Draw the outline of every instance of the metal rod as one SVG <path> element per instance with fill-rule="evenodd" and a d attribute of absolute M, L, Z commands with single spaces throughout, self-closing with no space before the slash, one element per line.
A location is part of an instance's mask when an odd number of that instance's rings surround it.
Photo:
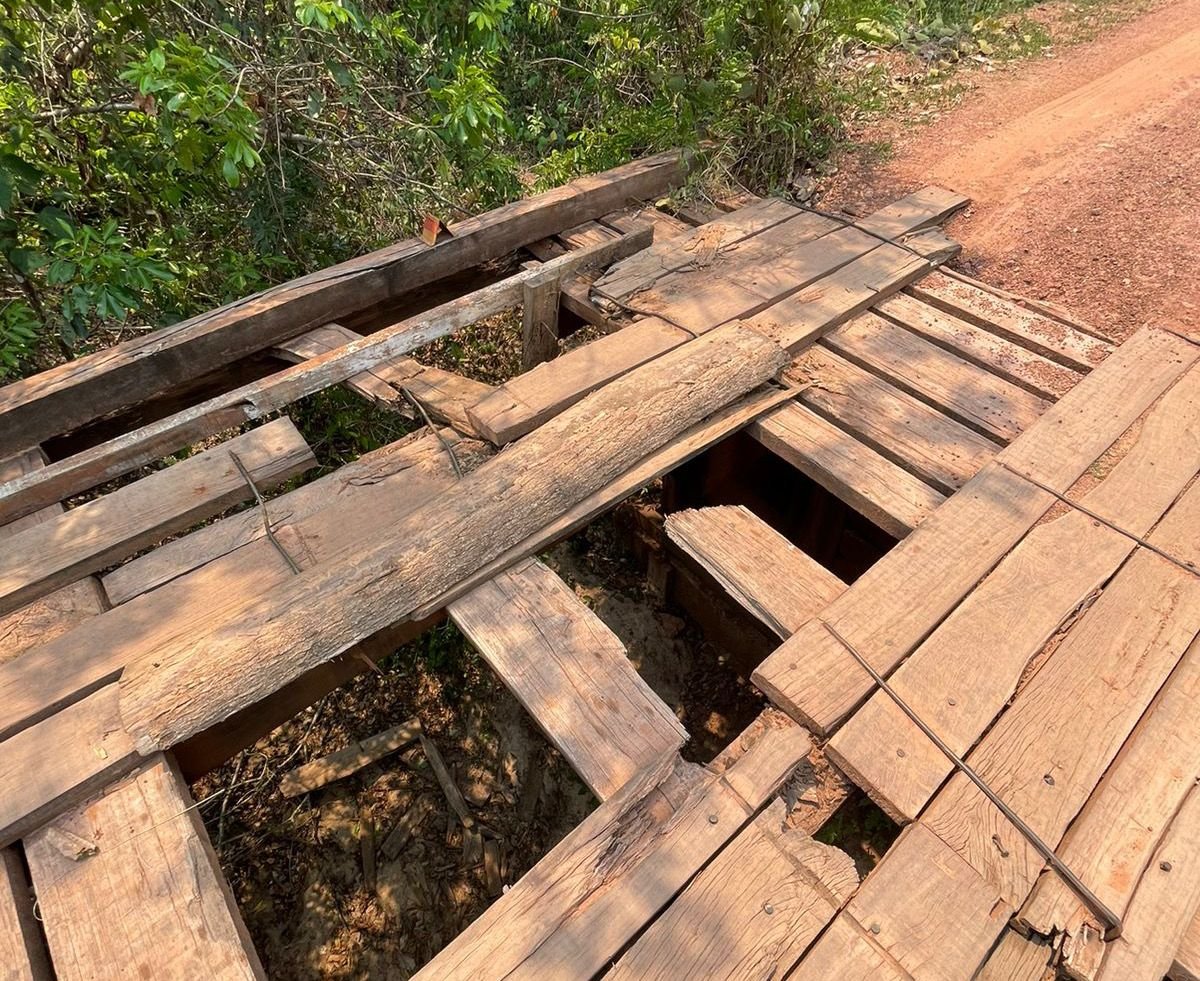
<path fill-rule="evenodd" d="M 1017 470 L 998 458 L 995 461 L 1004 469 L 1051 495 L 1061 502 L 1134 542 L 1138 545 L 1152 552 L 1192 574 L 1200 576 L 1200 572 L 1195 563 L 1178 558 L 1155 545 L 1146 539 L 1124 529 L 1082 504 L 1071 499 L 1027 473 Z"/>
<path fill-rule="evenodd" d="M 967 776 L 1004 816 L 1034 847 L 1054 870 L 1107 927 L 1104 939 L 1109 942 L 1121 936 L 1123 921 L 1100 900 L 1036 833 L 994 792 L 972 768 L 964 761 L 927 725 L 853 645 L 825 620 L 820 620 L 828 632 L 849 652 L 872 679 L 951 762 L 957 770 Z"/>
<path fill-rule="evenodd" d="M 231 449 L 229 454 L 235 466 L 252 491 L 262 514 L 265 532 L 267 538 L 284 559 L 293 573 L 298 575 L 302 571 L 300 567 L 276 537 L 272 528 L 266 502 L 256 485 L 249 472 L 236 453 Z"/>
<path fill-rule="evenodd" d="M 456 476 L 461 479 L 464 475 L 462 468 L 453 448 L 433 422 L 423 405 L 407 387 L 401 387 L 400 391 L 411 404 L 417 409 L 427 426 L 433 433 L 442 445 L 449 457 Z"/>

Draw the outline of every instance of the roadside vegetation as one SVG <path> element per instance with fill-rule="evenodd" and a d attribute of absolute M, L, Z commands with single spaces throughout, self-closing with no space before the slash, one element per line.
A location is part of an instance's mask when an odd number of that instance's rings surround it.
<path fill-rule="evenodd" d="M 788 187 L 798 174 L 829 157 L 851 115 L 884 107 L 892 91 L 874 54 L 905 51 L 935 76 L 963 58 L 1020 49 L 1023 28 L 997 18 L 1020 7 L 1021 0 L 434 0 L 390 4 L 368 0 L 200 0 L 73 0 L 4 0 L 0 16 L 0 376 L 15 377 L 182 318 L 411 233 L 423 213 L 452 219 L 657 149 L 706 141 L 715 146 L 704 181 L 742 185 L 759 192 Z"/>

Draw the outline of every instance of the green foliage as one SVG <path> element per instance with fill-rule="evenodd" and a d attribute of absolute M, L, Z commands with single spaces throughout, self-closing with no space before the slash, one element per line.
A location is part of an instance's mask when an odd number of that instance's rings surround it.
<path fill-rule="evenodd" d="M 915 43 L 961 29 L 1020 0 L 507 0 L 267 0 L 253 4 L 240 0 L 0 0 L 0 374 L 18 374 L 178 319 L 409 234 L 426 211 L 450 218 L 494 206 L 522 193 L 668 146 L 711 142 L 714 165 L 763 190 L 786 183 L 797 169 L 827 153 L 838 137 L 847 93 L 841 68 L 848 52 L 865 44 Z"/>

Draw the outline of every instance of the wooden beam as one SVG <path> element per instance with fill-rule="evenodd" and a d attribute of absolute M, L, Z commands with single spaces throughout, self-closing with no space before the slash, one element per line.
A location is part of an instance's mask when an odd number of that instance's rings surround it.
<path fill-rule="evenodd" d="M 4 964 L 5 976 L 9 981 L 51 981 L 54 977 L 49 961 L 42 932 L 35 916 L 30 888 L 20 855 L 15 847 L 0 849 L 0 964 Z"/>
<path fill-rule="evenodd" d="M 60 981 L 79 981 L 102 977 L 207 978 L 216 981 L 265 980 L 266 975 L 252 945 L 186 784 L 169 761 L 159 756 L 96 799 L 71 811 L 28 837 L 26 851 L 55 970 Z"/>
<path fill-rule="evenodd" d="M 0 556 L 0 614 L 8 613 L 82 577 L 105 568 L 170 535 L 183 530 L 235 504 L 254 499 L 254 492 L 233 457 L 244 467 L 259 490 L 268 489 L 316 465 L 316 460 L 301 434 L 287 418 L 280 418 L 47 520 L 14 537 Z"/>
<path fill-rule="evenodd" d="M 747 430 L 752 437 L 862 515 L 899 540 L 907 536 L 945 500 L 945 495 L 807 407 L 794 401 L 762 417 Z"/>
<path fill-rule="evenodd" d="M 653 198 L 681 181 L 689 164 L 686 154 L 671 151 L 594 175 L 450 226 L 449 235 L 431 248 L 415 238 L 298 279 L 176 325 L 71 362 L 0 389 L 0 457 L 74 429 L 105 414 L 146 399 L 193 377 L 199 364 L 205 369 L 218 367 L 357 310 L 382 302 L 474 265 L 486 262 L 583 220 L 611 212 L 633 200 Z"/>
<path fill-rule="evenodd" d="M 354 741 L 344 748 L 290 770 L 280 779 L 279 790 L 286 797 L 294 797 L 320 788 L 330 783 L 352 775 L 367 766 L 415 741 L 421 733 L 420 720 L 414 719 L 363 739 Z"/>
<path fill-rule="evenodd" d="M 522 370 L 527 371 L 539 364 L 553 360 L 559 353 L 559 334 L 558 321 L 561 278 L 540 276 L 529 280 L 524 284 L 522 299 Z"/>
<path fill-rule="evenodd" d="M 522 272 L 282 371 L 189 408 L 0 485 L 0 521 L 8 521 L 121 474 L 197 440 L 262 417 L 297 400 L 373 368 L 472 323 L 520 304 L 524 283 L 536 273 Z M 622 237 L 593 249 L 580 250 L 555 259 L 536 272 L 565 272 L 605 262 L 639 246 L 638 236 Z"/>
<path fill-rule="evenodd" d="M 1054 497 L 993 462 L 853 585 L 823 616 L 886 676 L 936 627 L 1054 503 Z M 1200 356 L 1200 349 L 1166 332 L 1148 329 L 1136 334 L 997 457 L 1002 461 L 1062 493 Z M 781 707 L 826 735 L 873 690 L 871 678 L 820 622 L 813 622 L 785 642 L 754 674 L 754 680 Z"/>
<path fill-rule="evenodd" d="M 846 585 L 743 506 L 718 506 L 674 512 L 666 517 L 665 528 L 669 538 L 711 575 L 738 602 L 782 638 L 787 637 L 844 592 Z"/>
<path fill-rule="evenodd" d="M 449 605 L 448 614 L 598 798 L 605 801 L 652 760 L 675 754 L 689 736 L 671 710 L 636 673 L 620 640 L 547 566 L 535 559 L 527 559 Z"/>
<path fill-rule="evenodd" d="M 1011 928 L 1005 930 L 999 943 L 972 981 L 1044 981 L 1056 952 L 1056 945 L 1036 937 L 1026 937 Z"/>
<path fill-rule="evenodd" d="M 780 348 L 752 330 L 732 325 L 709 334 L 606 386 L 462 479 L 436 501 L 395 525 L 388 539 L 358 556 L 349 571 L 344 563 L 300 573 L 266 597 L 257 597 L 202 639 L 184 638 L 153 652 L 129 648 L 130 666 L 122 677 L 122 716 L 142 747 L 169 746 L 216 723 L 385 626 L 414 615 L 418 607 L 451 588 L 600 489 L 708 415 L 774 375 L 787 360 Z M 269 622 L 271 660 L 261 657 Z M 182 702 L 175 696 L 186 689 L 191 695 Z"/>

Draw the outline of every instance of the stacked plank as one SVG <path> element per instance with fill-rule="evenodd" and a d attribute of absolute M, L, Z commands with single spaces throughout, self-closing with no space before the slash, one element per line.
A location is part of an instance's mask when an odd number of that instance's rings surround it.
<path fill-rule="evenodd" d="M 1061 946 L 1062 967 L 1077 978 L 1160 978 L 1172 967 L 1200 906 L 1199 743 L 1195 736 L 1200 592 L 1197 509 L 1200 505 L 1200 347 L 1173 334 L 1148 329 L 1131 339 L 981 470 L 900 545 L 791 638 L 760 667 L 754 678 L 779 706 L 825 735 L 830 757 L 907 829 L 803 961 L 796 976 L 968 977 L 991 958 L 1038 977 L 1049 959 L 1045 945 L 1000 937 L 1008 921 Z M 1032 842 L 937 748 L 888 693 L 877 690 L 856 658 L 865 658 L 910 708 L 1124 921 L 1119 940 L 1103 941 L 1111 923 L 1052 870 Z"/>

